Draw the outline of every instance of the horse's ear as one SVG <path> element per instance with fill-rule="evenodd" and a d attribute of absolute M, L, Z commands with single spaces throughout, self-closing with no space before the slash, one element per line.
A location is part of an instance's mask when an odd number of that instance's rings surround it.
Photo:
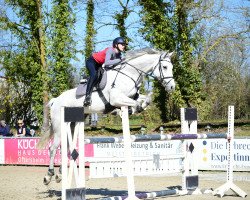
<path fill-rule="evenodd" d="M 168 56 L 170 59 L 175 52 L 174 51 L 169 53 L 168 52 Z"/>
<path fill-rule="evenodd" d="M 164 59 L 168 53 L 169 52 L 165 52 L 161 55 L 161 59 Z"/>

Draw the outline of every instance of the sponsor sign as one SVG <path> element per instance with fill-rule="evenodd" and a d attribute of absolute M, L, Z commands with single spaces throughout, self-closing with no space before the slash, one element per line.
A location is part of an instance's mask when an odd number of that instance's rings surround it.
<path fill-rule="evenodd" d="M 227 170 L 228 158 L 228 144 L 227 140 L 223 139 L 210 139 L 208 140 L 199 140 L 197 148 L 198 148 L 200 161 L 199 164 L 198 169 L 203 170 Z M 250 171 L 250 139 L 235 139 L 231 142 L 233 142 L 233 157 L 230 159 L 233 159 L 233 165 L 234 163 L 233 169 L 236 171 Z"/>
<path fill-rule="evenodd" d="M 43 149 L 37 149 L 36 146 L 39 141 L 39 138 L 11 138 L 9 139 L 4 139 L 4 145 L 1 145 L 1 147 L 4 146 L 4 150 L 5 154 L 4 155 L 5 159 L 4 164 L 31 165 L 49 165 L 50 158 L 49 155 L 49 147 L 51 146 L 52 142 L 48 142 L 50 143 Z M 93 155 L 93 145 L 89 144 L 91 145 L 85 145 L 85 150 L 86 148 L 85 155 L 87 157 L 92 157 Z M 57 151 L 55 158 L 55 165 L 60 165 L 61 161 L 60 147 Z"/>
<path fill-rule="evenodd" d="M 180 154 L 182 149 L 181 148 L 181 141 L 152 141 L 148 142 L 135 142 L 131 143 L 132 153 L 132 157 L 151 157 L 156 154 L 164 156 L 169 155 L 173 155 Z M 106 157 L 104 158 L 111 157 L 124 157 L 124 144 L 122 143 L 100 143 L 98 144 L 94 144 L 94 157 Z"/>
<path fill-rule="evenodd" d="M 32 165 L 49 165 L 49 148 L 52 143 L 51 141 L 44 149 L 37 149 L 36 146 L 39 141 L 39 138 L 0 138 L 0 164 Z M 198 164 L 198 170 L 226 170 L 228 162 L 228 144 L 226 139 L 202 139 L 200 140 L 189 140 L 194 143 L 195 158 Z M 158 154 L 160 158 L 166 156 L 180 155 L 183 149 L 181 140 L 171 140 L 168 141 L 135 142 L 131 144 L 132 152 L 132 157 L 143 158 L 147 157 L 151 158 Z M 103 144 L 99 143 L 100 144 L 85 144 L 85 157 L 93 157 L 102 160 L 101 158 L 124 158 L 124 143 L 107 143 Z M 233 158 L 235 171 L 250 171 L 250 139 L 234 139 L 233 143 L 234 153 Z M 58 149 L 55 159 L 55 164 L 60 166 L 61 160 L 60 150 Z"/>

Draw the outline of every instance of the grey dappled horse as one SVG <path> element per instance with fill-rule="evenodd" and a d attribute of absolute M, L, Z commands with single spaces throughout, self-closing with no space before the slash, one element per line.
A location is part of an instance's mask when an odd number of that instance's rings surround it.
<path fill-rule="evenodd" d="M 173 66 L 171 62 L 171 53 L 164 52 L 148 48 L 140 50 L 130 51 L 126 52 L 126 61 L 107 71 L 107 81 L 102 93 L 106 100 L 106 104 L 100 97 L 99 92 L 95 91 L 92 94 L 92 102 L 91 106 L 84 108 L 84 113 L 102 113 L 107 112 L 107 102 L 109 102 L 109 112 L 116 108 L 120 108 L 122 106 L 131 106 L 136 111 L 145 109 L 149 102 L 149 97 L 141 95 L 135 101 L 134 97 L 138 92 L 143 80 L 143 77 L 147 75 L 151 76 L 158 80 L 165 88 L 169 93 L 175 89 L 175 84 L 173 76 Z M 56 98 L 51 99 L 49 103 L 51 119 L 51 126 L 50 130 L 45 132 L 40 141 L 39 146 L 44 146 L 52 138 L 54 139 L 50 149 L 50 163 L 48 173 L 44 179 L 44 184 L 49 184 L 51 178 L 54 174 L 54 161 L 55 155 L 61 140 L 60 125 L 60 111 L 61 107 L 82 107 L 85 96 L 77 97 L 76 94 L 76 88 L 64 92 Z M 61 179 L 57 175 L 56 178 Z"/>

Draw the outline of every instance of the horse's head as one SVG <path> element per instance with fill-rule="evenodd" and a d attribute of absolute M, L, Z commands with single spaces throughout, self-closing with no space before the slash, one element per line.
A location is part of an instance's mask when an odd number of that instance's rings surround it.
<path fill-rule="evenodd" d="M 175 88 L 175 82 L 173 76 L 173 66 L 171 62 L 171 57 L 173 53 L 170 53 L 166 52 L 162 54 L 161 55 L 158 63 L 155 67 L 153 71 L 154 76 L 157 77 L 157 78 L 165 88 L 166 90 L 166 91 L 170 92 L 174 90 Z"/>

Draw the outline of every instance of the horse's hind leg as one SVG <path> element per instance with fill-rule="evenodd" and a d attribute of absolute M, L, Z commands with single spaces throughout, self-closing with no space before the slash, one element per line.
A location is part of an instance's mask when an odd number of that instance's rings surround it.
<path fill-rule="evenodd" d="M 46 186 L 47 185 L 51 182 L 52 176 L 54 176 L 55 172 L 54 171 L 54 161 L 57 149 L 60 143 L 60 140 L 57 136 L 56 138 L 55 136 L 54 141 L 50 148 L 50 163 L 48 171 L 44 178 L 43 182 Z"/>
<path fill-rule="evenodd" d="M 59 183 L 61 182 L 62 178 L 62 164 L 61 164 L 59 169 L 59 173 L 57 175 L 56 173 L 55 180 L 58 184 Z M 75 122 L 71 122 L 70 127 L 71 129 L 71 133 L 74 132 L 75 124 Z M 61 152 L 61 149 L 60 150 Z"/>

